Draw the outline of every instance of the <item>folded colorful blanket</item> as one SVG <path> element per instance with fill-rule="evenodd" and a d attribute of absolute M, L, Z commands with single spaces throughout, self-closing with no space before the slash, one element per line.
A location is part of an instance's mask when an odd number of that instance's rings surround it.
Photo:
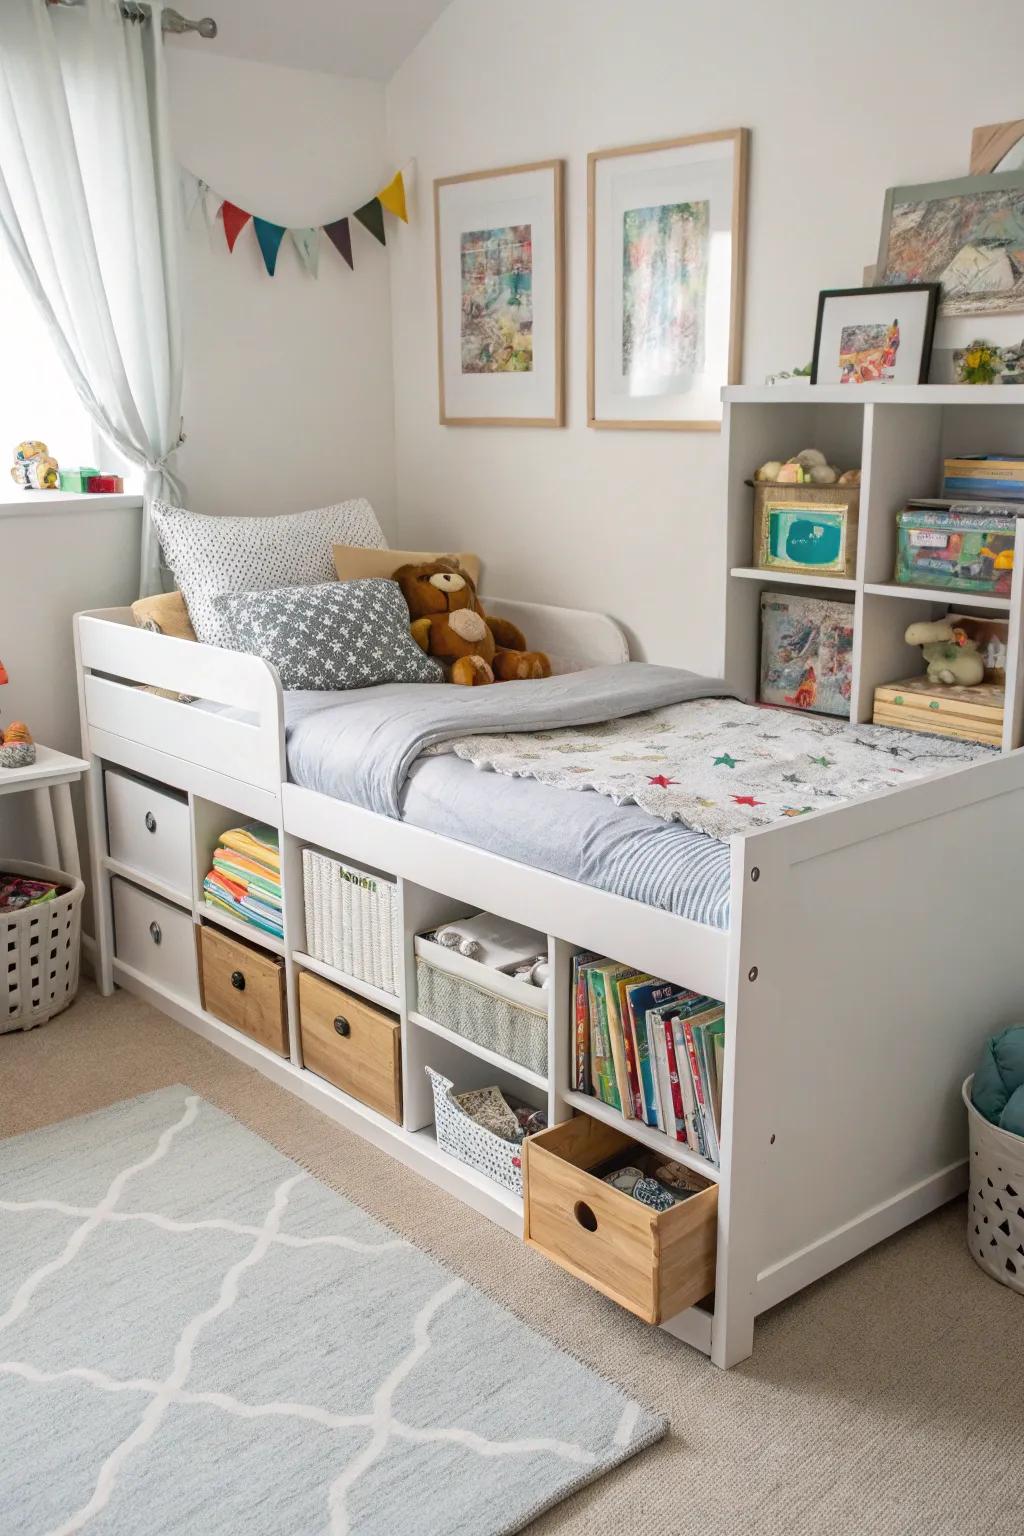
<path fill-rule="evenodd" d="M 219 839 L 222 845 L 254 860 L 280 876 L 280 857 L 277 831 L 264 824 L 254 822 L 224 832 Z"/>
<path fill-rule="evenodd" d="M 283 938 L 283 925 L 279 915 L 255 910 L 245 904 L 248 899 L 243 891 L 239 897 L 223 879 L 212 872 L 204 880 L 204 900 L 207 904 L 228 912 L 235 917 L 276 937 Z"/>
<path fill-rule="evenodd" d="M 281 887 L 279 875 L 266 866 L 226 848 L 219 847 L 214 851 L 213 866 L 237 883 L 258 888 L 273 896 L 281 897 Z"/>
<path fill-rule="evenodd" d="M 984 1046 L 972 1086 L 972 1103 L 985 1118 L 1002 1129 L 1024 1138 L 1024 1026 L 1014 1026 L 989 1039 Z"/>

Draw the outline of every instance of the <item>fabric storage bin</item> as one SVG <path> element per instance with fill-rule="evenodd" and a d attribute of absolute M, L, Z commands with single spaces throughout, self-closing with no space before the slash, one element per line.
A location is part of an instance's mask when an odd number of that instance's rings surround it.
<path fill-rule="evenodd" d="M 192 889 L 190 824 L 187 797 L 119 770 L 109 769 L 104 772 L 108 831 L 108 845 L 111 858 L 153 880 L 190 903 Z"/>
<path fill-rule="evenodd" d="M 191 913 L 120 877 L 111 879 L 115 956 L 143 978 L 193 1006 L 201 1005 L 195 931 Z"/>
<path fill-rule="evenodd" d="M 28 1029 L 47 1021 L 71 1004 L 76 996 L 79 978 L 81 905 L 85 889 L 82 881 L 65 872 L 31 863 L 5 860 L 4 872 L 64 886 L 66 890 L 51 901 L 0 914 L 0 945 L 4 958 L 4 986 L 0 1023 L 0 1033 Z"/>
<path fill-rule="evenodd" d="M 993 1278 L 1024 1295 L 1024 1138 L 994 1125 L 984 1117 L 971 1102 L 973 1075 L 964 1082 L 962 1094 L 968 1113 L 970 1178 L 967 1237 L 969 1251 L 980 1267 Z"/>
<path fill-rule="evenodd" d="M 417 989 L 417 1012 L 445 1028 L 538 1074 L 546 1077 L 548 1037 L 548 992 L 516 979 L 423 937 L 415 938 Z"/>
<path fill-rule="evenodd" d="M 401 927 L 398 908 L 397 882 L 365 871 L 340 860 L 308 848 L 303 850 L 303 878 L 307 953 L 339 971 L 397 996 L 401 964 Z"/>
<path fill-rule="evenodd" d="M 522 1167 L 522 1144 L 505 1140 L 471 1119 L 453 1099 L 454 1083 L 430 1067 L 425 1066 L 434 1099 L 435 1126 L 437 1145 L 445 1152 L 478 1171 L 497 1184 L 517 1195 L 523 1192 Z"/>

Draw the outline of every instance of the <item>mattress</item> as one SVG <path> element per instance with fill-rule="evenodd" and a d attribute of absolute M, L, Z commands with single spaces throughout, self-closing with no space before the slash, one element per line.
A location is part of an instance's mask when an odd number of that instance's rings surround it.
<path fill-rule="evenodd" d="M 672 823 L 661 822 L 634 806 L 619 806 L 602 795 L 561 790 L 528 779 L 511 779 L 479 770 L 453 755 L 419 758 L 412 766 L 401 792 L 400 811 L 403 822 L 582 883 L 653 906 L 711 927 L 729 928 L 730 851 L 727 844 Z M 290 781 L 322 793 L 328 777 L 306 751 L 293 750 L 289 742 L 288 765 Z"/>

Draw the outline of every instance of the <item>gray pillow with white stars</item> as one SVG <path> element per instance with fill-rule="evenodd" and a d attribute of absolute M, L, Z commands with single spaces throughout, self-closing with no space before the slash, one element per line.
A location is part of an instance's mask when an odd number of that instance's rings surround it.
<path fill-rule="evenodd" d="M 444 681 L 441 665 L 423 652 L 410 633 L 408 607 L 397 583 L 386 579 L 366 579 L 218 595 L 212 600 L 231 635 L 234 649 L 264 658 L 278 669 L 283 689 L 320 691 L 354 689 L 388 682 L 435 683 Z"/>

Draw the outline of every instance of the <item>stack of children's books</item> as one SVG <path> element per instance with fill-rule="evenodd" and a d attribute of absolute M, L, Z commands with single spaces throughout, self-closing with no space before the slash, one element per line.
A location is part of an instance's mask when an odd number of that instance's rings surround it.
<path fill-rule="evenodd" d="M 268 826 L 254 822 L 224 831 L 213 856 L 213 866 L 204 879 L 204 899 L 207 905 L 227 912 L 236 918 L 278 938 L 283 938 L 283 907 L 277 830 Z"/>
<path fill-rule="evenodd" d="M 573 957 L 572 974 L 575 1027 L 575 1087 L 618 1110 L 626 1120 L 636 1119 L 685 1144 L 717 1166 L 720 1160 L 722 1086 L 724 1074 L 724 1006 L 719 1002 L 595 954 L 580 952 Z"/>

